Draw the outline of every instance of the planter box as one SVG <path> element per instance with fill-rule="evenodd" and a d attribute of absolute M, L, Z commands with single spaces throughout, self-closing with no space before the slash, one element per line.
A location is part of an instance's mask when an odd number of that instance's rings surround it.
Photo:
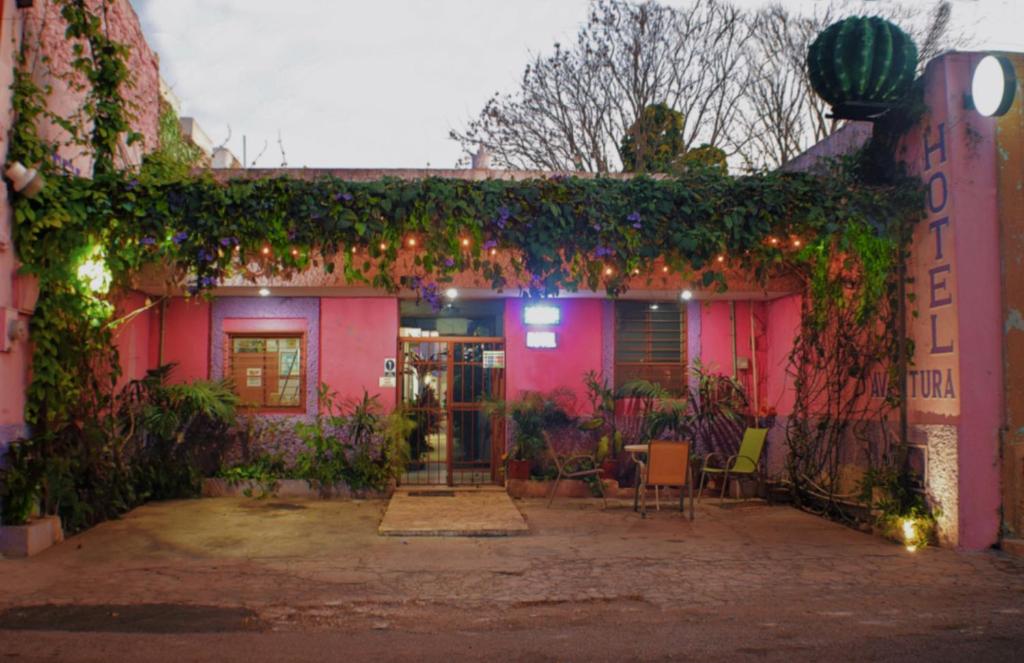
<path fill-rule="evenodd" d="M 511 498 L 548 498 L 554 481 L 538 481 L 510 479 L 506 483 L 506 490 Z M 583 481 L 570 479 L 559 482 L 558 491 L 556 497 L 571 498 L 589 498 L 596 497 L 587 483 Z M 603 483 L 606 496 L 610 498 L 620 497 L 620 490 L 616 481 L 604 478 Z M 630 498 L 632 495 L 632 487 L 628 491 Z"/>
<path fill-rule="evenodd" d="M 54 545 L 65 540 L 59 516 L 47 516 L 35 519 L 25 525 L 0 527 L 0 555 L 7 557 L 28 557 L 33 556 Z"/>
<path fill-rule="evenodd" d="M 310 487 L 306 480 L 283 479 L 278 481 L 277 488 L 267 496 L 283 498 L 321 499 L 334 498 L 356 498 L 360 499 L 369 498 L 389 498 L 393 490 L 393 486 L 384 491 L 354 491 L 345 486 L 340 486 L 320 490 Z M 226 479 L 214 478 L 203 479 L 202 492 L 202 497 L 245 497 L 245 491 L 250 490 L 252 496 L 257 497 L 263 494 L 263 488 L 258 482 L 248 481 L 231 484 Z"/>

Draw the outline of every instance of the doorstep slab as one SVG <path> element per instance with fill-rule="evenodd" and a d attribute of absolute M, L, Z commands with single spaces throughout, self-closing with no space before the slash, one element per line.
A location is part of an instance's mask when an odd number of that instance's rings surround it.
<path fill-rule="evenodd" d="M 409 489 L 395 491 L 378 528 L 378 533 L 383 536 L 456 536 L 475 537 L 510 536 L 527 534 L 529 529 L 521 514 L 504 491 L 496 490 L 458 490 L 440 491 Z"/>

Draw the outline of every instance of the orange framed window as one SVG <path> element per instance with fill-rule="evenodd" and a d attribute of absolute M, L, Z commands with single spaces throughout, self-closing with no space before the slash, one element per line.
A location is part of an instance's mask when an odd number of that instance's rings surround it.
<path fill-rule="evenodd" d="M 619 301 L 615 305 L 615 384 L 616 389 L 631 381 L 641 379 L 656 383 L 678 395 L 687 389 L 687 355 L 686 312 L 684 305 L 674 302 Z"/>
<path fill-rule="evenodd" d="M 242 406 L 272 411 L 305 411 L 306 351 L 305 336 L 301 334 L 241 334 L 228 334 L 227 372 L 241 401 Z"/>

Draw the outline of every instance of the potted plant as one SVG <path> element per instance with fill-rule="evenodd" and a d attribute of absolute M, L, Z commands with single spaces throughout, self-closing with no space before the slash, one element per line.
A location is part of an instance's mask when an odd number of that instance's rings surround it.
<path fill-rule="evenodd" d="M 565 393 L 562 389 L 545 393 L 524 391 L 518 400 L 510 401 L 491 401 L 484 404 L 484 411 L 491 416 L 503 416 L 511 420 L 513 430 L 511 445 L 504 457 L 506 465 L 506 479 L 528 479 L 535 467 L 546 446 L 544 435 L 545 431 L 570 425 L 574 422 L 564 407 Z"/>
<path fill-rule="evenodd" d="M 603 476 L 610 478 L 617 478 L 619 470 L 618 459 L 623 447 L 623 433 L 617 429 L 615 412 L 616 406 L 615 392 L 608 384 L 607 379 L 597 372 L 592 370 L 584 374 L 584 381 L 593 414 L 590 419 L 583 422 L 580 427 L 584 431 L 600 431 L 595 457 L 603 470 Z"/>

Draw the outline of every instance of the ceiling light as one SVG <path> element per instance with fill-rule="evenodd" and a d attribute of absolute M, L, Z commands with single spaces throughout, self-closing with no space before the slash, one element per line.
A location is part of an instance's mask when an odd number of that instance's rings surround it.
<path fill-rule="evenodd" d="M 269 289 L 265 287 L 263 287 L 258 290 L 258 294 L 261 296 L 269 296 L 271 293 Z"/>
<path fill-rule="evenodd" d="M 693 296 L 693 292 L 688 289 L 682 291 L 681 295 L 681 299 L 687 301 L 691 300 Z"/>
<path fill-rule="evenodd" d="M 459 293 L 456 288 L 452 287 L 447 289 L 445 293 L 446 298 L 453 300 L 457 298 Z"/>

